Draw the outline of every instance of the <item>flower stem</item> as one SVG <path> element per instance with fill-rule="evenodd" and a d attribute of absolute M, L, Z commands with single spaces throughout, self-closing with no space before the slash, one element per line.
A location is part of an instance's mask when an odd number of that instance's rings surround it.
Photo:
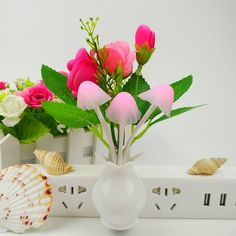
<path fill-rule="evenodd" d="M 141 76 L 141 72 L 143 67 L 143 65 L 139 64 L 137 69 L 135 73 L 136 73 L 137 76 Z"/>
<path fill-rule="evenodd" d="M 114 164 L 115 162 L 115 157 L 116 157 L 114 144 L 113 143 L 110 131 L 108 125 L 105 120 L 103 116 L 99 107 L 97 107 L 99 106 L 95 107 L 95 109 L 94 109 L 102 126 L 103 129 L 107 137 L 109 145 L 110 145 L 111 157 Z"/>
<path fill-rule="evenodd" d="M 133 138 L 131 145 L 136 141 L 142 137 L 147 131 L 151 126 L 150 123 L 151 125 L 152 120 L 150 119 L 147 123 L 146 127 L 141 131 L 143 132 L 141 132 L 136 136 Z"/>
<path fill-rule="evenodd" d="M 123 145 L 125 130 L 125 124 L 121 123 L 120 125 L 119 123 L 119 140 L 118 155 L 118 164 L 120 167 L 123 163 Z M 125 159 L 125 156 L 124 157 Z"/>
<path fill-rule="evenodd" d="M 124 149 L 124 155 L 125 157 L 128 153 L 133 140 L 135 137 L 137 133 L 141 127 L 146 121 L 154 111 L 156 108 L 156 106 L 152 105 L 151 105 L 147 111 L 143 116 L 133 131 Z"/>
<path fill-rule="evenodd" d="M 116 146 L 114 147 L 118 147 L 118 146 L 115 133 L 114 124 L 112 121 L 110 124 L 111 133 L 114 145 Z"/>

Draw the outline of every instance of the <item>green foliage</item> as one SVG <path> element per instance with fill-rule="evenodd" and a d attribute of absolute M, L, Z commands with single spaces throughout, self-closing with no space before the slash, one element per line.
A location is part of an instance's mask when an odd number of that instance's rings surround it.
<path fill-rule="evenodd" d="M 131 78 L 130 78 L 124 86 L 122 90 L 130 93 L 134 98 L 142 115 L 146 112 L 150 105 L 149 103 L 143 100 L 138 97 L 139 94 L 146 91 L 150 89 L 150 87 L 143 77 L 135 74 L 132 74 Z"/>
<path fill-rule="evenodd" d="M 151 122 L 150 126 L 152 126 L 152 125 L 165 120 L 176 116 L 189 111 L 196 108 L 203 106 L 204 105 L 197 105 L 199 106 L 186 107 L 178 108 L 171 111 L 171 115 L 172 116 L 168 117 L 165 115 L 164 115 L 152 122 Z"/>
<path fill-rule="evenodd" d="M 59 122 L 69 127 L 70 128 L 82 128 L 87 126 L 91 124 L 98 124 L 99 122 L 95 113 L 91 111 L 85 111 L 74 106 L 69 104 L 50 102 L 43 102 L 43 108 L 52 116 Z"/>
<path fill-rule="evenodd" d="M 6 126 L 2 123 L 0 123 L 0 129 L 3 131 L 4 135 L 10 134 L 15 137 L 18 138 L 17 135 L 17 134 L 14 128 L 12 127 L 8 127 Z"/>
<path fill-rule="evenodd" d="M 72 95 L 70 90 L 68 89 L 67 84 L 67 77 L 49 67 L 45 65 L 42 65 L 41 72 L 43 80 L 45 84 L 48 88 L 51 91 L 59 98 L 66 103 L 69 104 L 76 106 L 76 101 L 74 97 Z"/>
<path fill-rule="evenodd" d="M 46 127 L 43 123 L 36 119 L 33 115 L 27 114 L 25 114 L 21 121 L 15 126 L 16 136 L 20 142 L 25 144 L 34 142 L 40 137 L 49 132 L 49 128 Z"/>
<path fill-rule="evenodd" d="M 53 136 L 58 136 L 65 135 L 65 133 L 62 133 L 58 131 L 57 126 L 58 124 L 56 120 L 50 115 L 46 112 L 45 113 L 44 109 L 39 108 L 37 109 L 29 109 L 31 110 L 31 114 L 38 120 L 44 124 L 45 126 L 49 128 L 50 132 Z"/>
<path fill-rule="evenodd" d="M 186 93 L 191 86 L 192 84 L 192 75 L 190 75 L 182 79 L 171 84 L 172 87 L 174 91 L 174 101 L 176 101 Z"/>

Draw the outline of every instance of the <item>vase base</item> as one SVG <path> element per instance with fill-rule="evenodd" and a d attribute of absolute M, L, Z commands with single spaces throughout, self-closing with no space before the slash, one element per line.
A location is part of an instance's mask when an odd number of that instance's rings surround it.
<path fill-rule="evenodd" d="M 101 219 L 101 223 L 102 221 L 103 225 L 112 230 L 118 230 L 122 231 L 123 230 L 127 230 L 133 227 L 137 224 L 138 220 L 136 220 L 130 224 L 128 225 L 120 225 L 107 223 L 102 217 Z"/>

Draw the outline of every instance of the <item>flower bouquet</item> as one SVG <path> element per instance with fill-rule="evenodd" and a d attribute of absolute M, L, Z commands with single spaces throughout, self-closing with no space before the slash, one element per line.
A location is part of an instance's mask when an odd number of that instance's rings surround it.
<path fill-rule="evenodd" d="M 10 134 L 19 140 L 23 144 L 28 144 L 34 142 L 39 138 L 45 134 L 49 132 L 54 136 L 58 136 L 66 134 L 66 127 L 58 122 L 42 108 L 42 101 L 58 101 L 54 95 L 45 85 L 42 81 L 36 83 L 32 81 L 28 78 L 20 78 L 15 81 L 15 87 L 11 86 L 4 81 L 0 82 L 0 129 L 3 131 L 4 135 Z"/>
<path fill-rule="evenodd" d="M 45 85 L 43 81 L 35 82 L 32 81 L 28 78 L 20 78 L 15 81 L 15 85 L 10 85 L 3 81 L 0 84 L 0 129 L 1 133 L 0 150 L 1 157 L 0 160 L 0 169 L 18 163 L 35 163 L 35 158 L 33 152 L 35 148 L 48 149 L 49 143 L 51 144 L 50 150 L 58 151 L 64 155 L 66 151 L 62 146 L 58 146 L 59 143 L 64 144 L 66 140 L 67 128 L 65 125 L 59 123 L 42 108 L 42 101 L 60 101 Z"/>
<path fill-rule="evenodd" d="M 199 106 L 194 106 L 172 109 L 172 105 L 190 88 L 192 81 L 191 75 L 169 85 L 163 84 L 150 88 L 142 73 L 142 69 L 150 59 L 155 49 L 155 34 L 147 25 L 139 25 L 135 35 L 135 50 L 130 48 L 129 44 L 124 41 L 118 41 L 100 46 L 99 35 L 94 32 L 99 18 L 91 18 L 85 22 L 81 20 L 81 29 L 87 33 L 86 41 L 91 51 L 82 48 L 77 52 L 76 56 L 67 63 L 68 72 L 60 73 L 45 65 L 42 66 L 42 77 L 45 84 L 64 103 L 52 102 L 43 102 L 43 107 L 54 119 L 70 128 L 84 128 L 90 130 L 107 148 L 109 154 L 107 158 L 108 163 L 103 173 L 94 186 L 93 199 L 96 207 L 101 216 L 103 223 L 108 227 L 114 229 L 127 229 L 134 225 L 145 203 L 146 194 L 144 185 L 138 177 L 131 162 L 134 158 L 129 155 L 131 146 L 145 134 L 151 127 L 160 122 L 191 110 Z M 125 133 L 126 127 L 130 127 L 130 136 L 125 140 Z M 135 59 L 137 63 L 136 69 L 134 65 Z"/>

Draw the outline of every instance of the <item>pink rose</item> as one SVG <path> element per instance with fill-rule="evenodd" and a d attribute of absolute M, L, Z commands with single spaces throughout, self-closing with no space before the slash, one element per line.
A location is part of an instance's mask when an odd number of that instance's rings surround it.
<path fill-rule="evenodd" d="M 152 31 L 147 25 L 143 24 L 138 27 L 138 28 L 135 35 L 135 43 L 140 47 L 142 47 L 146 43 L 149 49 L 153 49 L 155 46 L 155 32 Z"/>
<path fill-rule="evenodd" d="M 111 43 L 105 46 L 105 52 L 107 56 L 105 60 L 104 66 L 107 71 L 110 75 L 116 73 L 119 66 L 122 68 L 123 77 L 127 77 L 132 73 L 133 67 L 133 63 L 135 59 L 135 52 L 131 51 L 131 50 L 128 43 L 124 41 L 116 41 L 118 42 Z"/>
<path fill-rule="evenodd" d="M 5 90 L 7 86 L 7 83 L 3 81 L 0 81 L 0 90 Z"/>
<path fill-rule="evenodd" d="M 19 95 L 23 97 L 26 104 L 31 107 L 36 108 L 40 108 L 42 107 L 41 102 L 45 101 L 49 101 L 53 100 L 54 96 L 54 95 L 41 81 L 40 83 L 32 87 L 27 88 L 22 91 L 22 92 L 17 95 Z"/>
<path fill-rule="evenodd" d="M 143 65 L 147 63 L 155 49 L 155 32 L 154 32 L 147 26 L 143 24 L 138 27 L 138 28 L 135 35 L 135 40 L 136 56 L 137 62 L 141 65 Z"/>
<path fill-rule="evenodd" d="M 85 81 L 90 81 L 96 83 L 98 79 L 97 75 L 98 69 L 97 65 L 93 59 L 84 48 L 81 48 L 77 53 L 75 58 L 71 60 L 67 63 L 67 67 L 70 72 L 69 72 L 67 85 L 70 90 L 72 91 L 72 95 L 76 97 L 77 97 L 77 95 L 78 89 L 81 83 Z"/>

